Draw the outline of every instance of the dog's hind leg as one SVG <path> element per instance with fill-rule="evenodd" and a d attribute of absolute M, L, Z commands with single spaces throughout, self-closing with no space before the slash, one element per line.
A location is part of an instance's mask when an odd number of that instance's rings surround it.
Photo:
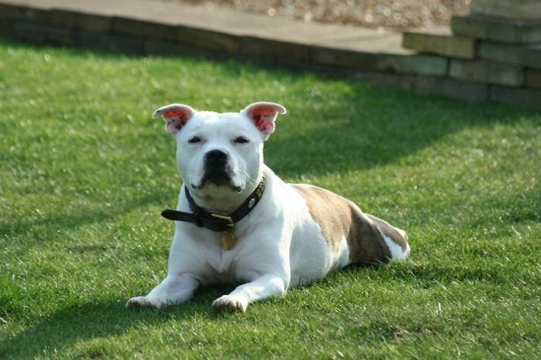
<path fill-rule="evenodd" d="M 355 265 L 363 265 L 376 264 L 393 260 L 403 260 L 409 256 L 410 248 L 406 232 L 389 224 L 385 221 L 371 215 L 363 213 L 352 205 L 352 214 L 353 224 L 348 241 L 350 252 L 350 264 Z"/>

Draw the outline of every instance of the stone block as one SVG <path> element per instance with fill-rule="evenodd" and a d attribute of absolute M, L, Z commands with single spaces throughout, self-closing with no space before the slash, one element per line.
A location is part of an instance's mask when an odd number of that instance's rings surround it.
<path fill-rule="evenodd" d="M 106 42 L 105 46 L 106 50 L 116 53 L 135 55 L 142 55 L 144 52 L 143 41 L 133 38 L 117 35 L 112 35 L 105 38 Z"/>
<path fill-rule="evenodd" d="M 488 98 L 488 84 L 476 82 L 456 80 L 456 79 L 430 77 L 424 76 L 419 76 L 416 82 L 415 91 L 426 94 L 428 93 L 445 95 L 446 96 L 468 100 L 486 101 Z"/>
<path fill-rule="evenodd" d="M 322 46 L 315 46 L 311 48 L 312 63 L 319 65 L 357 70 L 372 71 L 377 71 L 377 60 L 378 58 L 377 53 L 356 51 L 351 50 L 334 48 Z"/>
<path fill-rule="evenodd" d="M 176 26 L 157 22 L 145 21 L 137 19 L 123 18 L 113 18 L 113 24 L 112 29 L 114 34 L 122 34 L 145 39 L 160 39 L 173 41 L 178 39 L 178 29 Z"/>
<path fill-rule="evenodd" d="M 532 108 L 541 109 L 541 90 L 534 89 L 520 88 L 516 88 L 497 86 L 491 86 L 490 91 L 490 99 L 491 101 L 507 103 Z"/>
<path fill-rule="evenodd" d="M 6 3 L 0 3 L 0 19 L 5 18 L 12 19 L 18 21 L 40 23 L 49 23 L 50 8 L 40 3 L 34 4 L 16 3 L 12 4 Z"/>
<path fill-rule="evenodd" d="M 281 59 L 289 61 L 309 62 L 311 59 L 311 55 L 310 46 L 300 43 L 280 41 L 253 36 L 242 37 L 241 44 L 240 55 L 245 56 L 261 58 L 270 60 L 277 59 Z"/>
<path fill-rule="evenodd" d="M 13 38 L 15 37 L 15 22 L 10 20 L 0 18 L 0 37 Z"/>
<path fill-rule="evenodd" d="M 443 57 L 424 55 L 404 55 L 380 53 L 377 58 L 377 70 L 394 73 L 405 73 L 423 75 L 429 75 L 446 76 L 448 69 L 448 59 Z"/>
<path fill-rule="evenodd" d="M 523 59 L 522 57 L 523 63 L 524 65 L 528 67 L 537 69 L 541 69 L 541 45 L 537 45 L 539 46 L 533 46 L 525 47 L 522 49 Z"/>
<path fill-rule="evenodd" d="M 180 26 L 178 30 L 176 41 L 180 45 L 186 45 L 200 48 L 204 50 L 218 51 L 236 55 L 240 50 L 241 46 L 241 38 L 230 34 L 218 32 L 201 28 Z"/>
<path fill-rule="evenodd" d="M 65 28 L 33 23 L 19 22 L 21 23 L 15 23 L 14 28 L 14 35 L 16 39 L 39 44 L 49 44 L 67 46 L 75 46 L 79 45 L 78 33 L 74 31 Z"/>
<path fill-rule="evenodd" d="M 491 16 L 495 16 L 516 19 L 537 19 L 541 18 L 541 2 L 538 0 L 472 0 L 470 4 L 470 9 L 471 13 Z"/>
<path fill-rule="evenodd" d="M 541 69 L 541 46 L 532 46 L 528 47 L 508 44 L 482 41 L 480 42 L 479 53 L 480 58 L 496 62 L 500 62 L 525 67 L 536 68 Z"/>
<path fill-rule="evenodd" d="M 173 43 L 169 42 L 165 42 L 153 40 L 149 40 L 144 43 L 145 54 L 150 55 L 161 56 L 165 57 L 184 56 L 199 56 L 203 57 L 207 56 L 211 54 L 208 50 L 204 50 L 200 48 L 195 47 L 183 46 Z"/>
<path fill-rule="evenodd" d="M 32 43 L 43 44 L 47 42 L 48 40 L 47 34 L 44 30 L 43 25 L 31 23 L 19 22 L 21 23 L 15 23 L 14 29 L 14 33 L 17 40 L 27 41 Z"/>
<path fill-rule="evenodd" d="M 111 52 L 120 54 L 137 55 L 145 55 L 145 44 L 139 39 L 118 35 L 112 35 L 101 33 L 97 33 L 82 31 L 79 37 L 79 46 L 97 51 Z"/>
<path fill-rule="evenodd" d="M 73 10 L 73 11 L 53 9 L 50 14 L 50 24 L 57 26 L 72 29 L 82 30 L 94 32 L 100 32 L 107 33 L 111 31 L 112 25 L 112 21 L 111 17 L 96 15 Z"/>
<path fill-rule="evenodd" d="M 165 56 L 179 56 L 186 55 L 186 48 L 178 45 L 174 43 L 154 40 L 147 40 L 144 44 L 144 53 L 148 55 Z"/>
<path fill-rule="evenodd" d="M 45 27 L 44 30 L 47 35 L 47 43 L 55 45 L 68 46 L 79 46 L 78 32 L 73 30 L 60 27 L 56 27 L 50 26 L 52 27 Z"/>
<path fill-rule="evenodd" d="M 33 8 L 29 9 L 27 9 L 24 14 L 24 16 L 21 20 L 28 22 L 31 22 L 39 24 L 49 24 L 50 22 L 50 16 L 51 12 L 47 10 L 44 10 Z"/>
<path fill-rule="evenodd" d="M 403 33 L 402 47 L 409 49 L 414 50 L 420 53 L 436 54 L 455 58 L 472 59 L 476 56 L 476 41 L 472 38 L 453 36 L 448 27 L 443 29 L 416 31 L 407 31 Z"/>
<path fill-rule="evenodd" d="M 451 29 L 454 35 L 468 37 L 485 40 L 515 44 L 532 44 L 541 43 L 541 20 L 515 20 L 474 15 L 454 15 L 451 20 Z"/>
<path fill-rule="evenodd" d="M 423 94 L 436 94 L 469 100 L 486 101 L 488 98 L 488 85 L 482 83 L 470 82 L 438 77 L 399 74 L 364 72 L 356 72 L 353 77 L 358 80 L 381 85 L 401 88 Z"/>
<path fill-rule="evenodd" d="M 79 46 L 89 49 L 99 51 L 108 51 L 109 47 L 109 35 L 102 33 L 97 33 L 86 31 L 81 31 L 79 37 Z"/>
<path fill-rule="evenodd" d="M 9 4 L 4 3 L 0 3 L 0 19 L 19 19 L 23 18 L 25 14 L 28 10 L 29 9 L 21 5 Z"/>
<path fill-rule="evenodd" d="M 356 71 L 352 76 L 353 79 L 364 82 L 374 84 L 399 88 L 411 91 L 415 91 L 415 75 L 403 74 L 388 73 L 368 71 Z"/>
<path fill-rule="evenodd" d="M 523 65 L 523 59 L 522 46 L 499 43 L 492 42 L 482 41 L 479 47 L 479 57 L 490 61 L 506 63 L 521 66 Z"/>
<path fill-rule="evenodd" d="M 525 81 L 525 77 L 524 70 L 520 67 L 498 63 L 494 63 L 482 60 L 469 61 L 463 60 L 455 60 L 451 60 L 449 74 L 451 78 L 459 79 L 463 80 L 483 82 L 493 84 L 512 86 L 518 87 L 524 85 Z"/>
<path fill-rule="evenodd" d="M 526 86 L 530 88 L 539 89 L 541 89 L 541 70 L 527 69 L 526 74 Z"/>

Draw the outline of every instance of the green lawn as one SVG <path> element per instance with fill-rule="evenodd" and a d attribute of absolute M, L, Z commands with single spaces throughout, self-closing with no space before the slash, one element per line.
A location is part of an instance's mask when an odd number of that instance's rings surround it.
<path fill-rule="evenodd" d="M 23 45 L 0 40 L 0 278 L 0 358 L 142 358 L 146 359 L 211 358 L 317 358 L 448 359 L 537 358 L 541 349 L 541 113 L 508 106 L 431 97 L 351 81 L 235 63 L 186 58 L 137 58 Z M 367 212 L 375 214 L 408 231 L 413 253 L 407 262 L 339 272 L 319 284 L 290 291 L 286 296 L 251 305 L 245 314 L 220 314 L 209 308 L 213 299 L 232 289 L 228 287 L 202 289 L 191 302 L 162 310 L 127 311 L 123 304 L 132 296 L 146 293 L 165 276 L 168 250 L 173 232 L 172 224 L 158 215 L 163 208 L 175 206 L 180 183 L 174 159 L 174 142 L 159 120 L 150 119 L 154 108 L 177 101 L 202 110 L 235 111 L 257 100 L 275 101 L 287 107 L 289 113 L 279 118 L 276 131 L 266 144 L 266 162 L 288 182 L 307 182 L 328 188 L 356 201 Z"/>

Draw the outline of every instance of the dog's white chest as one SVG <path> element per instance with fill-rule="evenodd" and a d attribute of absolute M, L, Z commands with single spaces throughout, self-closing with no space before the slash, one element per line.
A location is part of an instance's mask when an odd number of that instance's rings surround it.
<path fill-rule="evenodd" d="M 209 269 L 219 281 L 234 281 L 234 273 L 235 267 L 233 252 L 232 250 L 225 250 L 220 247 L 215 247 L 214 251 L 211 252 L 212 256 L 208 257 L 208 262 L 207 262 Z"/>

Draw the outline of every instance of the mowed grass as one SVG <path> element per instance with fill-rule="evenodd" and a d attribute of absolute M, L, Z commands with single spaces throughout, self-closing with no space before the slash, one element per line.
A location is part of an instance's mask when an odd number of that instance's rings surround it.
<path fill-rule="evenodd" d="M 513 107 L 424 96 L 358 82 L 241 64 L 188 58 L 134 58 L 81 51 L 29 46 L 4 41 L 0 43 L 0 298 L 0 359 L 94 358 L 142 358 L 146 359 L 247 358 L 321 359 L 344 358 L 449 359 L 536 358 L 541 352 L 541 113 Z M 279 117 L 276 131 L 266 143 L 266 162 L 287 181 L 311 183 L 331 189 L 359 203 L 362 208 L 408 231 L 412 252 L 408 262 L 338 272 L 318 284 L 289 291 L 286 296 L 256 303 L 240 314 L 218 313 L 210 308 L 211 301 L 234 287 L 225 285 L 201 290 L 191 302 L 161 310 L 128 311 L 123 305 L 131 296 L 145 294 L 165 276 L 173 225 L 158 215 L 163 208 L 175 206 L 180 182 L 175 163 L 173 138 L 150 115 L 155 108 L 173 102 L 185 103 L 202 110 L 236 111 L 259 99 L 286 105 L 289 114 Z"/>

